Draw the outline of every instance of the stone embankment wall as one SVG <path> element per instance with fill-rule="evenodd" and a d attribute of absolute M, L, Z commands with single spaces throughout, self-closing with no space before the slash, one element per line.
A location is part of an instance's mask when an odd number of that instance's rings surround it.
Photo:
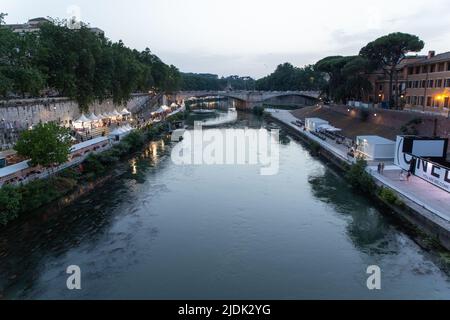
<path fill-rule="evenodd" d="M 67 98 L 49 98 L 47 99 L 35 99 L 4 101 L 0 101 L 0 148 L 6 148 L 16 141 L 21 131 L 25 130 L 31 126 L 43 122 L 55 121 L 62 124 L 68 124 L 72 121 L 78 119 L 81 115 L 78 104 L 74 101 Z M 100 114 L 114 111 L 115 109 L 120 112 L 125 106 L 131 113 L 139 112 L 141 108 L 147 104 L 152 98 L 147 94 L 134 94 L 126 105 L 118 106 L 113 104 L 112 100 L 108 99 L 102 102 L 98 102 L 91 105 L 88 113 Z"/>
<path fill-rule="evenodd" d="M 435 120 L 436 122 L 436 134 L 439 136 L 450 137 L 450 119 L 446 118 L 439 114 L 434 115 L 411 111 L 390 110 L 378 109 L 368 109 L 370 113 L 368 118 L 368 122 L 376 125 L 381 125 L 394 128 L 400 128 L 408 122 L 417 118 L 421 118 L 422 123 L 416 126 L 420 135 L 432 136 L 434 134 L 435 126 Z M 348 116 L 348 107 L 341 106 L 339 107 L 333 107 L 335 111 Z M 356 115 L 350 112 L 352 116 L 361 117 L 361 111 L 355 111 Z"/>

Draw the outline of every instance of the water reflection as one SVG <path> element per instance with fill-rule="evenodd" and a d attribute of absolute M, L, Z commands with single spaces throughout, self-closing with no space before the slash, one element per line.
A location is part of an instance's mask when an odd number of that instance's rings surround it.
<path fill-rule="evenodd" d="M 332 207 L 337 212 L 348 218 L 347 233 L 359 250 L 372 254 L 391 254 L 397 252 L 398 248 L 398 244 L 393 235 L 395 231 L 392 228 L 386 217 L 381 214 L 371 204 L 367 199 L 360 195 L 356 194 L 352 190 L 341 177 L 330 168 L 325 168 L 323 175 L 311 176 L 309 180 L 314 196 Z"/>
<path fill-rule="evenodd" d="M 143 152 L 124 164 L 128 171 L 73 205 L 52 215 L 43 212 L 0 231 L 0 294 L 8 298 L 87 298 L 190 299 L 363 298 L 444 298 L 449 296 L 450 287 L 447 276 L 442 273 L 427 253 L 419 247 L 366 199 L 353 193 L 342 178 L 313 158 L 298 144 L 292 141 L 280 146 L 280 174 L 263 178 L 254 167 L 244 166 L 176 166 L 170 161 L 171 143 L 162 140 L 149 143 Z M 380 264 L 383 270 L 384 291 L 378 293 L 368 292 L 365 287 L 367 265 Z M 83 271 L 83 291 L 70 293 L 64 286 L 66 279 L 65 268 L 71 264 L 79 264 Z M 224 128 L 271 128 L 262 119 L 243 112 L 234 123 L 225 124 Z"/>

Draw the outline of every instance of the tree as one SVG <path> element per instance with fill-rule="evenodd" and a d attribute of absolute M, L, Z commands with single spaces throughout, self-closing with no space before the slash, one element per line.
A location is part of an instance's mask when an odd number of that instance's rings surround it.
<path fill-rule="evenodd" d="M 0 224 L 5 225 L 10 221 L 18 217 L 18 215 L 22 198 L 21 194 L 17 190 L 17 189 L 11 186 L 3 186 L 0 190 Z"/>
<path fill-rule="evenodd" d="M 256 81 L 256 88 L 259 90 L 274 90 L 278 91 L 301 90 L 320 90 L 325 84 L 325 80 L 321 72 L 320 72 L 313 66 L 306 66 L 302 68 L 295 67 L 289 63 L 285 63 L 278 66 L 274 72 L 268 76 Z"/>
<path fill-rule="evenodd" d="M 389 82 L 390 86 L 388 96 L 390 107 L 398 105 L 398 79 L 397 66 L 401 60 L 405 58 L 406 54 L 410 52 L 420 52 L 424 47 L 424 42 L 414 35 L 403 33 L 393 33 L 371 42 L 360 51 L 360 56 L 364 57 L 370 60 L 373 65 L 383 69 L 385 73 L 389 76 Z M 392 89 L 394 85 L 394 80 L 396 84 L 396 92 L 395 99 L 392 95 Z"/>
<path fill-rule="evenodd" d="M 371 63 L 366 59 L 359 56 L 331 56 L 323 59 L 316 63 L 316 69 L 327 74 L 329 78 L 329 83 L 325 86 L 323 91 L 330 97 L 336 101 L 345 102 L 350 98 L 361 99 L 371 90 L 371 85 L 367 77 L 368 74 L 371 70 Z"/>
<path fill-rule="evenodd" d="M 29 158 L 31 166 L 39 166 L 48 167 L 62 164 L 67 162 L 70 151 L 71 143 L 71 138 L 68 129 L 59 126 L 55 123 L 51 122 L 52 123 L 38 124 L 34 129 L 23 132 L 20 137 L 15 147 L 15 149 L 21 156 Z"/>
<path fill-rule="evenodd" d="M 1 13 L 0 11 L 0 25 L 3 25 L 5 22 L 5 18 L 7 15 L 7 13 Z"/>

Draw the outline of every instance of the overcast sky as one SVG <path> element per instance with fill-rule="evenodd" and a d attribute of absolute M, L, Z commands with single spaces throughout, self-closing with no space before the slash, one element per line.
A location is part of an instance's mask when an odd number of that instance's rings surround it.
<path fill-rule="evenodd" d="M 212 73 L 223 75 L 249 75 L 257 78 L 272 72 L 278 64 L 288 61 L 298 66 L 315 63 L 319 59 L 328 55 L 346 55 L 357 54 L 360 48 L 370 41 L 387 33 L 398 31 L 416 34 L 426 42 L 425 52 L 430 49 L 439 52 L 450 51 L 450 13 L 448 0 L 309 0 L 126 0 L 1 0 L 0 11 L 8 13 L 7 23 L 21 23 L 37 16 L 67 18 L 74 12 L 80 15 L 82 20 L 104 30 L 109 38 L 115 41 L 121 39 L 129 46 L 140 50 L 148 47 L 167 63 L 176 65 L 181 71 Z"/>

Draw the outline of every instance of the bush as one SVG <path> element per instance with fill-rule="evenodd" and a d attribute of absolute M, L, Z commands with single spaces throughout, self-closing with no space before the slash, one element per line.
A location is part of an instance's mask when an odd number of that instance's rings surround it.
<path fill-rule="evenodd" d="M 143 147 L 145 142 L 144 135 L 139 131 L 134 131 L 124 138 L 122 142 L 119 145 L 126 143 L 132 151 L 133 150 L 137 150 Z"/>
<path fill-rule="evenodd" d="M 381 188 L 378 194 L 381 199 L 386 202 L 393 205 L 397 205 L 399 206 L 403 205 L 403 203 L 397 196 L 393 191 L 387 188 Z"/>
<path fill-rule="evenodd" d="M 20 191 L 22 195 L 21 212 L 30 212 L 40 208 L 44 205 L 48 204 L 57 199 L 64 193 L 57 189 L 53 178 L 48 180 L 36 180 L 24 186 L 20 187 Z"/>
<path fill-rule="evenodd" d="M 314 141 L 311 141 L 310 146 L 311 150 L 314 155 L 317 155 L 319 152 L 321 148 L 320 144 Z"/>
<path fill-rule="evenodd" d="M 263 115 L 265 110 L 264 106 L 258 106 L 254 107 L 252 111 L 253 111 L 254 114 L 258 116 L 262 116 Z"/>
<path fill-rule="evenodd" d="M 367 162 L 363 159 L 357 159 L 357 162 L 351 166 L 349 171 L 347 172 L 346 177 L 349 182 L 352 186 L 354 188 L 361 191 L 371 194 L 376 190 L 376 185 L 371 176 L 366 170 L 367 166 Z"/>
<path fill-rule="evenodd" d="M 84 161 L 83 166 L 86 173 L 92 173 L 95 175 L 94 176 L 102 174 L 106 171 L 104 166 L 100 160 L 100 156 L 98 155 L 92 155 L 92 154 L 87 157 L 88 158 Z"/>
<path fill-rule="evenodd" d="M 0 189 L 0 224 L 5 225 L 9 222 L 17 218 L 20 210 L 20 204 L 22 199 L 22 195 L 18 192 L 17 188 L 10 186 L 5 186 Z"/>

